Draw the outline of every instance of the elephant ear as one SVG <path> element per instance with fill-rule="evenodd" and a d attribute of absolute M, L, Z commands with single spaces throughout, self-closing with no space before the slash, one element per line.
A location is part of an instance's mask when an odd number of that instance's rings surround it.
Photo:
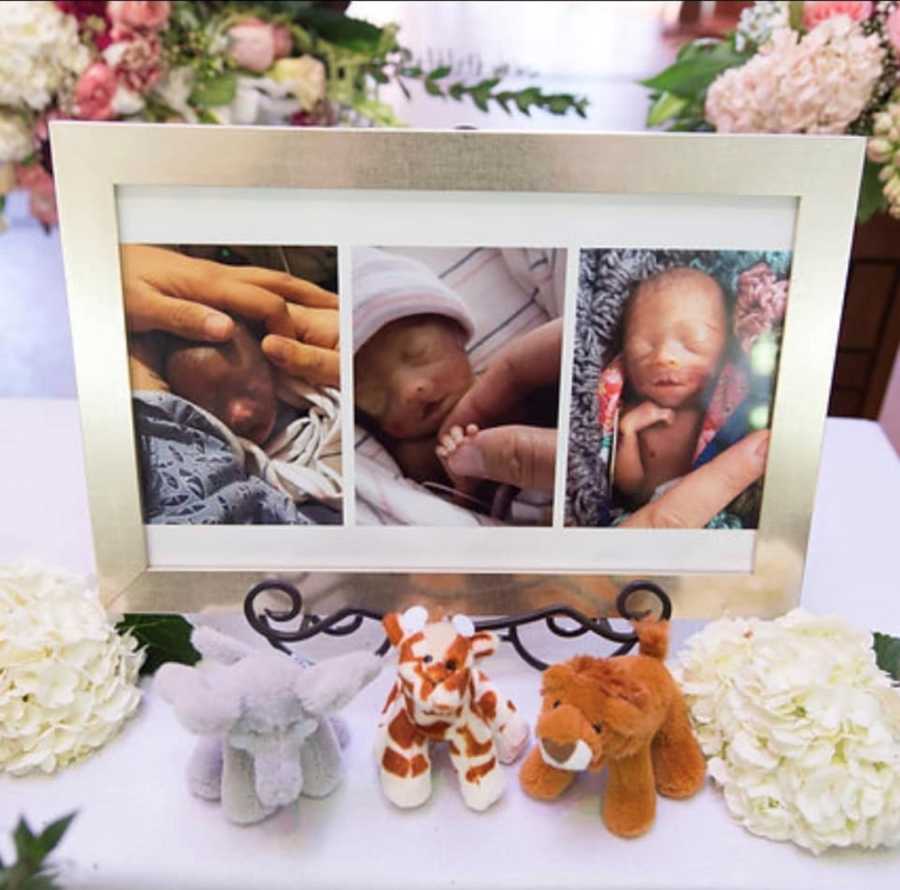
<path fill-rule="evenodd" d="M 194 647 L 202 656 L 227 666 L 237 662 L 257 651 L 240 641 L 219 632 L 210 627 L 201 626 L 195 628 L 191 636 L 191 642 Z"/>
<path fill-rule="evenodd" d="M 326 660 L 302 671 L 297 682 L 298 697 L 304 709 L 312 716 L 322 716 L 340 709 L 350 702 L 357 693 L 377 676 L 383 663 L 379 657 L 367 652 L 356 652 Z"/>
<path fill-rule="evenodd" d="M 219 684 L 199 670 L 175 663 L 167 663 L 160 667 L 154 679 L 154 690 L 161 698 L 174 706 L 179 722 L 192 733 L 200 735 L 217 735 L 226 733 L 240 716 L 240 701 Z"/>

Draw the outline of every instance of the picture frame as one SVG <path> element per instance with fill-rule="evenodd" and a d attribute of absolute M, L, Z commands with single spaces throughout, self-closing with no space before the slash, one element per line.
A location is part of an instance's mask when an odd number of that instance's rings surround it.
<path fill-rule="evenodd" d="M 723 613 L 777 614 L 799 598 L 865 140 L 850 137 L 738 136 L 683 134 L 569 134 L 258 128 L 52 122 L 51 132 L 98 577 L 104 602 L 121 611 L 195 611 L 239 606 L 248 588 L 267 577 L 301 580 L 307 603 L 326 610 L 349 604 L 384 610 L 423 600 L 478 614 L 509 614 L 553 602 L 567 602 L 591 614 L 608 612 L 622 584 L 648 577 L 668 590 L 678 617 L 708 617 Z M 339 527 L 149 525 L 144 522 L 119 244 L 336 245 L 341 339 L 340 359 L 344 517 Z M 550 527 L 443 528 L 404 526 L 369 528 L 356 524 L 354 492 L 354 353 L 343 345 L 353 338 L 353 250 L 365 246 L 437 251 L 449 248 L 564 249 L 565 277 L 559 381 L 559 436 Z M 779 346 L 762 500 L 755 529 L 571 528 L 564 507 L 577 333 L 579 262 L 583 252 L 608 250 L 787 251 L 790 255 L 789 293 Z"/>

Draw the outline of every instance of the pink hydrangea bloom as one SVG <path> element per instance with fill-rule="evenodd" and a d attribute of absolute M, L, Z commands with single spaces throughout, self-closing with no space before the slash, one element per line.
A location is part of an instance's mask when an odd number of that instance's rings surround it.
<path fill-rule="evenodd" d="M 882 73 L 884 53 L 877 35 L 864 35 L 858 25 L 845 15 L 837 15 L 824 21 L 802 38 L 790 28 L 779 29 L 754 57 L 742 66 L 726 70 L 713 82 L 707 94 L 705 112 L 707 120 L 720 132 L 835 133 L 843 133 L 865 108 Z"/>
<path fill-rule="evenodd" d="M 103 120 L 111 118 L 114 113 L 112 105 L 117 87 L 117 80 L 112 68 L 101 62 L 95 62 L 82 73 L 76 85 L 74 96 L 76 117 L 88 120 Z"/>
<path fill-rule="evenodd" d="M 760 262 L 739 275 L 734 318 L 734 330 L 744 350 L 748 350 L 759 335 L 772 330 L 784 318 L 788 292 L 788 280 L 777 278 L 767 263 Z"/>
<path fill-rule="evenodd" d="M 900 6 L 896 6 L 892 11 L 887 18 L 885 22 L 885 33 L 896 56 L 900 59 Z"/>
<path fill-rule="evenodd" d="M 868 19 L 873 13 L 873 3 L 868 0 L 807 0 L 803 5 L 803 14 L 804 26 L 807 30 L 811 30 L 823 21 L 839 15 L 847 16 L 852 20 L 858 22 Z"/>

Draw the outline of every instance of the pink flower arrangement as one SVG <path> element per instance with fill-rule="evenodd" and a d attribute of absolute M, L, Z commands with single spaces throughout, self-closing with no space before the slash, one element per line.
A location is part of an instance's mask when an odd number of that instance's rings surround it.
<path fill-rule="evenodd" d="M 745 271 L 739 276 L 734 318 L 734 329 L 743 349 L 747 352 L 760 334 L 771 331 L 784 317 L 788 293 L 788 280 L 777 278 L 767 263 L 760 262 Z"/>
<path fill-rule="evenodd" d="M 118 84 L 115 74 L 109 66 L 102 62 L 95 62 L 84 71 L 77 82 L 74 95 L 76 117 L 87 120 L 107 120 L 114 116 L 113 102 Z"/>
<path fill-rule="evenodd" d="M 868 0 L 807 0 L 803 5 L 803 19 L 805 28 L 809 31 L 822 22 L 835 16 L 844 15 L 856 22 L 864 21 L 872 15 L 873 9 L 873 3 Z"/>

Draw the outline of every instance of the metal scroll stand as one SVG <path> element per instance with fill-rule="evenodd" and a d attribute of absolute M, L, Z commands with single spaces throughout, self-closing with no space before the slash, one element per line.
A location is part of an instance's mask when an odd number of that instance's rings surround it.
<path fill-rule="evenodd" d="M 345 607 L 325 617 L 303 613 L 303 596 L 297 587 L 286 581 L 270 580 L 261 582 L 249 590 L 244 600 L 244 614 L 251 627 L 277 649 L 289 653 L 286 644 L 300 642 L 322 634 L 338 637 L 351 635 L 361 627 L 365 619 L 381 622 L 383 613 L 363 608 Z M 502 640 L 511 644 L 519 656 L 532 668 L 543 671 L 548 665 L 529 651 L 520 637 L 520 628 L 543 621 L 552 633 L 562 638 L 577 638 L 589 633 L 619 645 L 611 654 L 615 656 L 627 654 L 638 641 L 636 633 L 616 631 L 606 617 L 590 618 L 570 606 L 560 604 L 515 615 L 487 619 L 475 622 L 475 629 L 498 632 Z M 627 584 L 616 597 L 616 609 L 621 617 L 629 620 L 641 618 L 649 613 L 645 610 L 637 611 L 629 607 L 629 600 L 638 593 L 651 594 L 658 602 L 660 619 L 669 620 L 672 613 L 671 599 L 660 586 L 650 581 L 640 580 Z M 278 591 L 289 597 L 290 605 L 286 610 L 257 609 L 257 599 L 269 591 Z M 293 630 L 280 629 L 272 625 L 295 621 L 299 617 L 301 625 Z M 383 657 L 391 646 L 386 637 L 375 653 Z M 575 627 L 559 624 L 563 618 L 575 623 Z"/>

